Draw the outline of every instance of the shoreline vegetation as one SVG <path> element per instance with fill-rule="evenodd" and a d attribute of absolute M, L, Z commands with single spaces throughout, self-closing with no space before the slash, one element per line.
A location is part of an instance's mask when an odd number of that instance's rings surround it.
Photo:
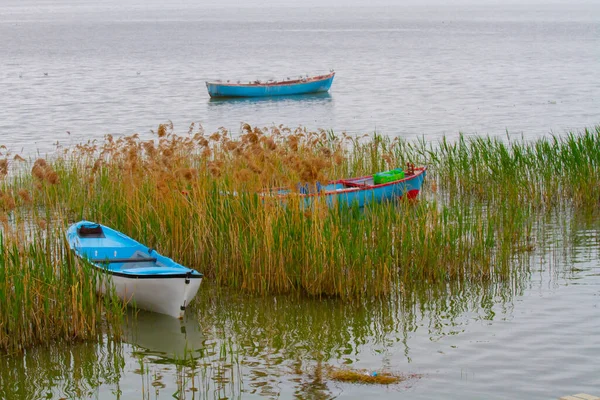
<path fill-rule="evenodd" d="M 185 135 L 176 135 L 171 124 L 160 124 L 153 140 L 143 140 L 137 135 L 119 138 L 108 135 L 103 143 L 90 142 L 66 149 L 54 158 L 28 161 L 0 147 L 0 353 L 21 353 L 28 347 L 57 340 L 79 341 L 97 338 L 104 332 L 117 338 L 124 309 L 109 296 L 95 296 L 95 275 L 69 252 L 63 234 L 70 223 L 86 218 L 114 228 L 205 274 L 206 278 L 218 285 L 254 295 L 291 294 L 352 300 L 399 297 L 415 282 L 435 284 L 482 283 L 512 281 L 536 246 L 535 226 L 544 215 L 572 210 L 577 213 L 594 213 L 600 201 L 600 126 L 580 132 L 525 141 L 460 136 L 455 142 L 407 142 L 374 134 L 356 138 L 323 130 L 290 129 L 285 127 L 258 128 L 243 124 L 241 134 L 233 136 L 224 129 L 208 134 L 193 124 Z M 256 192 L 277 186 L 296 188 L 299 182 L 311 184 L 346 177 L 366 175 L 407 165 L 428 166 L 428 175 L 417 200 L 374 205 L 363 210 L 355 208 L 331 208 L 317 200 L 309 210 L 292 193 L 286 205 L 261 200 Z"/>

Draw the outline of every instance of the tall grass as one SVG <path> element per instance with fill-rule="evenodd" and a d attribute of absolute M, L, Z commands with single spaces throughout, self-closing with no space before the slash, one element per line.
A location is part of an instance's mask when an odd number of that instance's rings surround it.
<path fill-rule="evenodd" d="M 67 247 L 60 224 L 55 226 L 45 223 L 44 227 L 27 225 L 16 221 L 11 221 L 4 224 L 0 233 L 0 353 L 20 353 L 30 346 L 49 343 L 56 340 L 77 341 L 95 339 L 104 332 L 104 325 L 112 326 L 111 321 L 118 317 L 122 311 L 120 306 L 109 297 L 99 298 L 95 295 L 95 287 L 98 277 L 91 267 L 77 261 Z"/>
<path fill-rule="evenodd" d="M 398 279 L 450 280 L 503 278 L 508 275 L 511 246 L 521 243 L 524 220 L 505 215 L 514 212 L 510 205 L 478 211 L 468 206 L 442 204 L 435 201 L 377 206 L 365 211 L 349 209 L 330 209 L 318 201 L 310 211 L 294 205 L 301 200 L 292 195 L 286 206 L 262 201 L 257 192 L 273 186 L 295 187 L 298 182 L 314 183 L 336 177 L 363 175 L 398 166 L 407 161 L 420 161 L 429 154 L 422 147 L 380 137 L 354 138 L 325 131 L 311 132 L 299 128 L 294 131 L 282 127 L 265 130 L 244 126 L 242 135 L 234 139 L 224 130 L 208 135 L 200 131 L 182 137 L 173 134 L 171 125 L 160 125 L 155 141 L 143 141 L 135 136 L 115 140 L 110 135 L 102 146 L 81 146 L 49 164 L 40 159 L 29 177 L 21 177 L 21 185 L 30 182 L 34 205 L 44 208 L 58 209 L 75 219 L 88 218 L 110 225 L 200 270 L 219 283 L 257 293 L 277 293 L 300 291 L 313 295 L 332 295 L 344 297 L 383 295 L 395 289 Z"/>
<path fill-rule="evenodd" d="M 430 152 L 440 184 L 452 194 L 459 197 L 463 201 L 469 198 L 498 202 L 512 201 L 538 208 L 550 209 L 568 202 L 578 208 L 591 209 L 598 207 L 600 197 L 600 125 L 592 129 L 586 129 L 578 133 L 540 138 L 532 142 L 520 141 L 503 141 L 497 138 L 472 137 L 468 139 L 462 136 L 454 143 L 443 140 L 435 151 Z"/>
<path fill-rule="evenodd" d="M 109 135 L 103 143 L 75 146 L 54 160 L 37 160 L 30 172 L 6 176 L 1 204 L 8 217 L 24 207 L 63 216 L 56 228 L 83 218 L 107 224 L 206 274 L 207 278 L 224 285 L 260 294 L 293 292 L 350 298 L 390 295 L 402 285 L 417 280 L 432 282 L 508 280 L 515 271 L 512 267 L 516 253 L 533 249 L 532 225 L 538 211 L 571 204 L 588 209 L 598 205 L 600 129 L 530 142 L 507 142 L 496 139 L 460 137 L 457 142 L 415 143 L 373 135 L 358 138 L 323 130 L 314 132 L 301 128 L 276 127 L 261 129 L 245 125 L 237 137 L 222 129 L 210 135 L 192 125 L 187 135 L 176 135 L 171 124 L 160 125 L 153 140 L 141 140 L 137 135 L 116 139 Z M 312 183 L 340 177 L 359 176 L 404 165 L 409 162 L 430 167 L 421 201 L 378 205 L 362 210 L 350 208 L 330 208 L 317 200 L 311 209 L 296 206 L 301 200 L 293 192 L 285 205 L 265 200 L 256 193 L 278 185 L 296 190 L 298 182 Z M 10 167 L 20 163 L 11 159 Z"/>

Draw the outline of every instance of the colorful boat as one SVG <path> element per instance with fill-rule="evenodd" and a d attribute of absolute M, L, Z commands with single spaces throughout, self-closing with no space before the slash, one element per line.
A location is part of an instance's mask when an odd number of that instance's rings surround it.
<path fill-rule="evenodd" d="M 426 174 L 426 167 L 415 168 L 410 166 L 405 170 L 398 169 L 369 176 L 337 180 L 330 182 L 326 185 L 317 184 L 300 186 L 298 191 L 282 188 L 273 189 L 267 192 L 260 193 L 264 199 L 271 198 L 284 200 L 292 196 L 298 196 L 302 205 L 309 206 L 315 201 L 323 199 L 329 207 L 336 205 L 363 207 L 375 202 L 380 202 L 403 198 L 413 199 L 419 194 Z"/>
<path fill-rule="evenodd" d="M 119 232 L 105 226 L 87 221 L 81 221 L 70 226 L 67 231 L 67 239 L 70 247 L 78 257 L 89 261 L 93 267 L 102 273 L 97 289 L 101 294 L 114 289 L 117 296 L 127 304 L 146 310 L 182 318 L 186 308 L 195 296 L 203 279 L 203 274 L 183 266 Z"/>
<path fill-rule="evenodd" d="M 257 81 L 245 83 L 234 83 L 218 81 L 210 82 L 206 82 L 208 92 L 211 97 L 254 97 L 277 96 L 315 93 L 328 91 L 332 83 L 336 72 L 332 72 L 328 74 L 310 77 L 301 77 L 297 79 L 288 79 L 281 81 L 266 81 L 268 82 Z"/>

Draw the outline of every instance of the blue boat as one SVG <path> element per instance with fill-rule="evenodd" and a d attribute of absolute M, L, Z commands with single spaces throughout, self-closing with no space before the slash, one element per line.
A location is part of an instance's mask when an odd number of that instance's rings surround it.
<path fill-rule="evenodd" d="M 325 201 L 328 206 L 354 206 L 363 207 L 376 202 L 382 202 L 402 198 L 414 199 L 420 192 L 426 173 L 426 167 L 416 167 L 409 166 L 398 179 L 394 179 L 394 174 L 389 171 L 374 175 L 331 181 L 326 185 L 316 184 L 311 187 L 307 185 L 301 186 L 298 191 L 282 188 L 277 188 L 261 194 L 264 200 L 277 199 L 285 203 L 292 196 L 298 196 L 301 206 L 309 207 L 316 201 Z"/>
<path fill-rule="evenodd" d="M 186 308 L 195 296 L 203 279 L 203 274 L 183 266 L 169 258 L 117 231 L 102 225 L 87 221 L 81 221 L 69 226 L 66 235 L 70 248 L 79 257 L 86 260 L 101 273 L 96 290 L 102 294 L 114 291 L 121 300 L 138 308 L 182 318 Z"/>
<path fill-rule="evenodd" d="M 213 82 L 206 82 L 208 92 L 211 97 L 256 97 L 292 95 L 323 92 L 327 92 L 331 86 L 335 73 L 333 70 L 330 74 L 294 79 L 289 79 L 282 81 L 271 81 L 265 82 L 257 81 L 245 83 L 233 83 L 217 81 Z"/>

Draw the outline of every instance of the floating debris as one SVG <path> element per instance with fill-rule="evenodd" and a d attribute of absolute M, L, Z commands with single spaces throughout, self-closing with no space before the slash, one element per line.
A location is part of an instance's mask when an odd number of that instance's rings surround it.
<path fill-rule="evenodd" d="M 402 375 L 384 371 L 369 371 L 365 369 L 360 369 L 340 368 L 329 366 L 327 369 L 327 374 L 330 379 L 343 382 L 374 384 L 381 384 L 386 385 L 398 383 L 407 379 L 403 376 Z"/>

